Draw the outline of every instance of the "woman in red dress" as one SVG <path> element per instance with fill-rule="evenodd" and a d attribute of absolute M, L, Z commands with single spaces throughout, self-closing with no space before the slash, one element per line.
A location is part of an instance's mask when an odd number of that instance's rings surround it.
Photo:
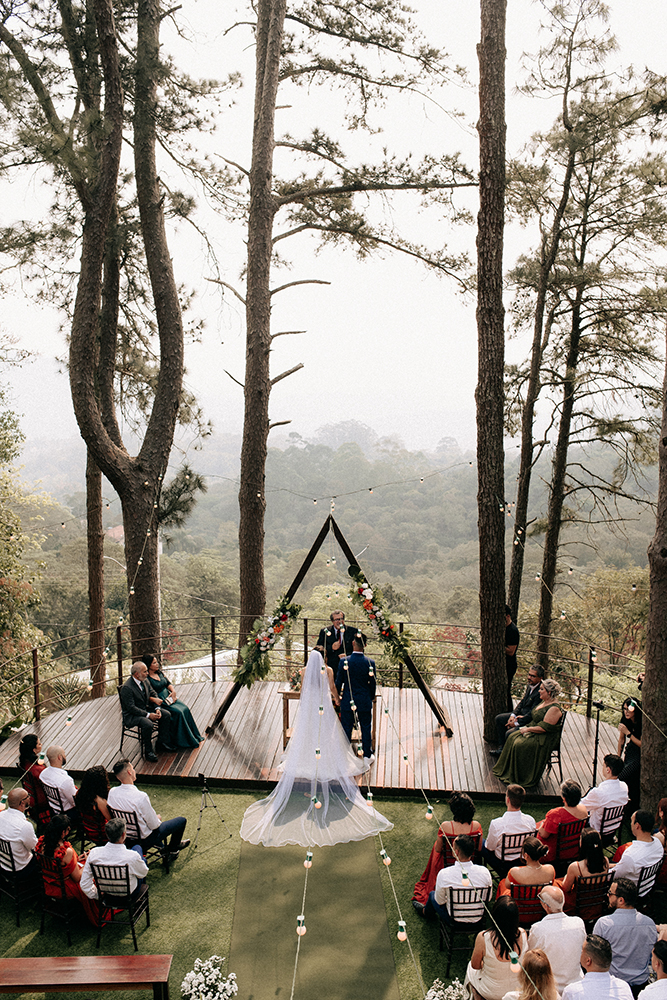
<path fill-rule="evenodd" d="M 80 787 L 75 796 L 75 802 L 82 820 L 86 836 L 98 846 L 106 844 L 108 840 L 105 829 L 107 823 L 111 817 L 107 803 L 110 784 L 107 772 L 103 765 L 97 765 L 90 768 L 84 773 Z"/>
<path fill-rule="evenodd" d="M 39 777 L 46 765 L 38 759 L 42 751 L 42 745 L 38 735 L 31 733 L 21 739 L 19 746 L 19 760 L 18 765 L 23 773 L 21 781 L 24 788 L 30 796 L 29 813 L 36 825 L 38 833 L 42 832 L 51 819 L 51 814 L 44 787 Z"/>
<path fill-rule="evenodd" d="M 441 825 L 426 868 L 420 879 L 415 886 L 412 902 L 416 910 L 421 911 L 429 897 L 429 893 L 434 890 L 438 872 L 444 867 L 444 849 L 445 837 L 450 841 L 460 834 L 479 835 L 481 840 L 482 828 L 480 823 L 473 819 L 475 811 L 475 806 L 468 793 L 455 791 L 452 795 L 448 803 L 452 813 L 452 820 L 446 821 Z"/>
<path fill-rule="evenodd" d="M 44 834 L 38 840 L 35 850 L 36 854 L 57 862 L 62 866 L 66 896 L 80 901 L 88 919 L 93 926 L 98 927 L 99 909 L 98 903 L 84 894 L 80 886 L 81 875 L 86 855 L 79 857 L 67 838 L 71 828 L 71 823 L 67 814 L 58 814 L 48 825 Z M 44 869 L 42 873 L 46 896 L 61 897 L 60 881 Z"/>
<path fill-rule="evenodd" d="M 582 794 L 580 785 L 576 781 L 568 780 L 561 783 L 560 789 L 563 806 L 548 811 L 544 820 L 537 823 L 537 838 L 548 846 L 548 853 L 543 860 L 551 863 L 555 857 L 558 829 L 559 825 L 570 823 L 575 820 L 587 820 L 588 814 L 586 807 L 580 804 Z M 578 853 L 576 849 L 568 858 L 576 858 Z"/>
<path fill-rule="evenodd" d="M 588 910 L 579 913 L 576 909 L 576 882 L 578 878 L 598 874 L 605 874 L 609 867 L 609 862 L 603 852 L 602 844 L 599 832 L 589 827 L 582 831 L 580 842 L 580 860 L 571 863 L 564 878 L 556 880 L 556 884 L 563 890 L 565 896 L 564 913 L 575 914 L 585 920 L 590 919 L 587 915 Z M 595 916 L 599 915 L 598 909 L 592 911 Z"/>
<path fill-rule="evenodd" d="M 505 878 L 500 881 L 497 892 L 497 898 L 506 895 L 511 895 L 511 884 L 522 885 L 541 885 L 552 884 L 555 878 L 555 870 L 551 864 L 542 864 L 542 860 L 546 857 L 548 849 L 537 837 L 527 835 L 521 850 L 521 857 L 524 863 L 523 865 L 512 867 Z"/>

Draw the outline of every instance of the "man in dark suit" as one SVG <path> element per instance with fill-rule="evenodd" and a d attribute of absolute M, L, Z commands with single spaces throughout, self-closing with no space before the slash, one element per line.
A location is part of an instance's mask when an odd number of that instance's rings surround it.
<path fill-rule="evenodd" d="M 522 698 L 511 713 L 502 713 L 496 716 L 495 723 L 498 740 L 497 747 L 489 751 L 494 755 L 499 755 L 502 751 L 507 735 L 516 728 L 528 724 L 532 711 L 540 703 L 540 687 L 545 671 L 541 665 L 535 665 L 529 668 L 527 687 Z"/>
<path fill-rule="evenodd" d="M 332 668 L 336 678 L 340 657 L 353 653 L 353 639 L 360 634 L 357 628 L 345 625 L 345 613 L 337 609 L 329 616 L 332 623 L 330 627 L 321 629 L 318 638 L 317 645 L 324 647 L 327 665 Z"/>
<path fill-rule="evenodd" d="M 364 761 L 370 765 L 376 759 L 372 752 L 371 731 L 372 707 L 376 689 L 375 662 L 363 654 L 365 642 L 360 633 L 352 639 L 353 652 L 348 656 L 340 660 L 336 680 L 336 686 L 341 696 L 341 723 L 346 734 L 350 740 L 354 724 L 354 715 L 356 711 L 361 731 Z"/>
<path fill-rule="evenodd" d="M 145 663 L 138 661 L 132 664 L 132 674 L 120 689 L 123 723 L 127 726 L 138 726 L 141 738 L 143 757 L 150 762 L 157 762 L 157 756 L 153 749 L 152 740 L 153 722 L 158 721 L 158 733 L 157 750 L 172 750 L 167 741 L 171 720 L 171 713 L 162 706 L 154 710 L 150 700 L 151 690 L 147 681 L 148 669 Z"/>

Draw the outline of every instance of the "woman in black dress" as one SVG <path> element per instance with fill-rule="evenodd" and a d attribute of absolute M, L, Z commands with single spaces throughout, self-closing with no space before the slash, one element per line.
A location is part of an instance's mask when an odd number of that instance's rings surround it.
<path fill-rule="evenodd" d="M 630 697 L 622 703 L 622 718 L 619 726 L 618 755 L 623 757 L 625 765 L 619 776 L 619 780 L 627 783 L 630 797 L 629 805 L 634 810 L 639 806 L 640 792 L 640 771 L 642 727 L 643 718 L 641 705 L 639 701 Z"/>

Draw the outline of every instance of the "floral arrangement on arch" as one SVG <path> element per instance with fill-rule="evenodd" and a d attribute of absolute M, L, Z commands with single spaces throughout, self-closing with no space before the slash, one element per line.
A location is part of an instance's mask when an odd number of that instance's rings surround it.
<path fill-rule="evenodd" d="M 231 973 L 227 976 L 222 976 L 222 964 L 226 959 L 213 955 L 207 960 L 195 959 L 194 969 L 187 973 L 181 984 L 181 995 L 188 1000 L 230 1000 L 239 992 L 235 974 Z"/>
<path fill-rule="evenodd" d="M 407 654 L 410 642 L 409 633 L 400 633 L 381 606 L 382 595 L 378 588 L 373 589 L 361 571 L 358 566 L 350 566 L 348 572 L 354 581 L 355 585 L 350 592 L 350 598 L 353 603 L 363 608 L 373 632 L 382 641 L 386 648 L 386 654 L 392 662 L 401 663 Z"/>
<path fill-rule="evenodd" d="M 253 682 L 266 677 L 271 667 L 269 654 L 285 629 L 290 627 L 293 621 L 297 619 L 302 609 L 300 605 L 290 603 L 284 595 L 280 602 L 272 614 L 265 618 L 256 620 L 247 642 L 240 651 L 242 662 L 235 670 L 233 675 L 235 681 L 250 688 Z"/>

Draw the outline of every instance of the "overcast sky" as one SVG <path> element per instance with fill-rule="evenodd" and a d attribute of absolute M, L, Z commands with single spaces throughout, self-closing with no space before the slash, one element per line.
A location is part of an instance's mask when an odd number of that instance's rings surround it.
<path fill-rule="evenodd" d="M 303 336 L 279 338 L 272 359 L 272 375 L 303 361 L 304 369 L 279 384 L 272 393 L 271 420 L 292 420 L 288 428 L 306 436 L 322 424 L 354 419 L 369 424 L 381 435 L 399 435 L 409 448 L 433 448 L 442 437 L 455 437 L 463 448 L 475 447 L 474 392 L 476 377 L 475 301 L 460 299 L 452 282 L 429 275 L 424 267 L 398 254 L 360 263 L 352 252 L 328 249 L 317 256 L 312 237 L 297 237 L 283 252 L 295 262 L 291 270 L 277 274 L 275 284 L 302 279 L 329 281 L 331 285 L 308 285 L 283 292 L 275 298 L 273 330 L 306 330 Z M 376 141 L 416 155 L 462 150 L 464 161 L 476 166 L 476 50 L 479 32 L 477 0 L 412 0 L 424 32 L 470 72 L 471 88 L 452 88 L 437 97 L 442 107 L 414 95 L 393 101 L 380 118 L 385 132 Z M 241 303 L 205 280 L 210 271 L 198 238 L 185 225 L 171 239 L 177 279 L 198 290 L 194 311 L 206 321 L 202 344 L 187 350 L 187 383 L 202 402 L 217 434 L 240 432 L 242 416 L 242 390 L 224 371 L 243 381 L 245 330 Z M 223 110 L 215 138 L 207 140 L 209 150 L 247 165 L 251 123 L 253 51 L 246 27 L 223 33 L 234 18 L 235 3 L 216 0 L 186 0 L 176 15 L 187 36 L 178 38 L 168 28 L 162 36 L 182 66 L 193 76 L 221 77 L 238 68 L 247 76 L 232 108 Z M 39 357 L 11 375 L 15 404 L 29 438 L 67 437 L 76 434 L 66 375 L 58 371 L 54 356 L 65 353 L 56 315 L 23 299 L 19 291 L 5 302 L 1 327 Z M 523 98 L 514 93 L 522 51 L 536 52 L 541 5 L 524 0 L 508 0 L 508 153 L 515 153 L 537 127 L 548 126 L 558 112 L 553 103 Z M 619 41 L 618 65 L 648 66 L 663 73 L 666 36 L 664 6 L 656 0 L 614 0 L 610 21 Z M 474 228 L 447 233 L 436 209 L 419 210 L 417 197 L 404 195 L 385 209 L 417 236 L 467 248 L 474 258 Z M 342 104 L 338 96 L 299 92 L 293 105 L 279 114 L 277 128 L 295 134 L 307 124 L 322 122 L 331 133 Z M 219 222 L 209 211 L 202 216 L 225 280 L 238 287 L 244 252 L 243 230 Z M 35 181 L 3 201 L 3 223 L 32 212 L 44 195 Z M 509 233 L 505 266 L 521 248 L 521 234 Z M 465 116 L 455 120 L 442 109 L 458 106 Z M 509 357 L 521 345 L 509 344 Z"/>

